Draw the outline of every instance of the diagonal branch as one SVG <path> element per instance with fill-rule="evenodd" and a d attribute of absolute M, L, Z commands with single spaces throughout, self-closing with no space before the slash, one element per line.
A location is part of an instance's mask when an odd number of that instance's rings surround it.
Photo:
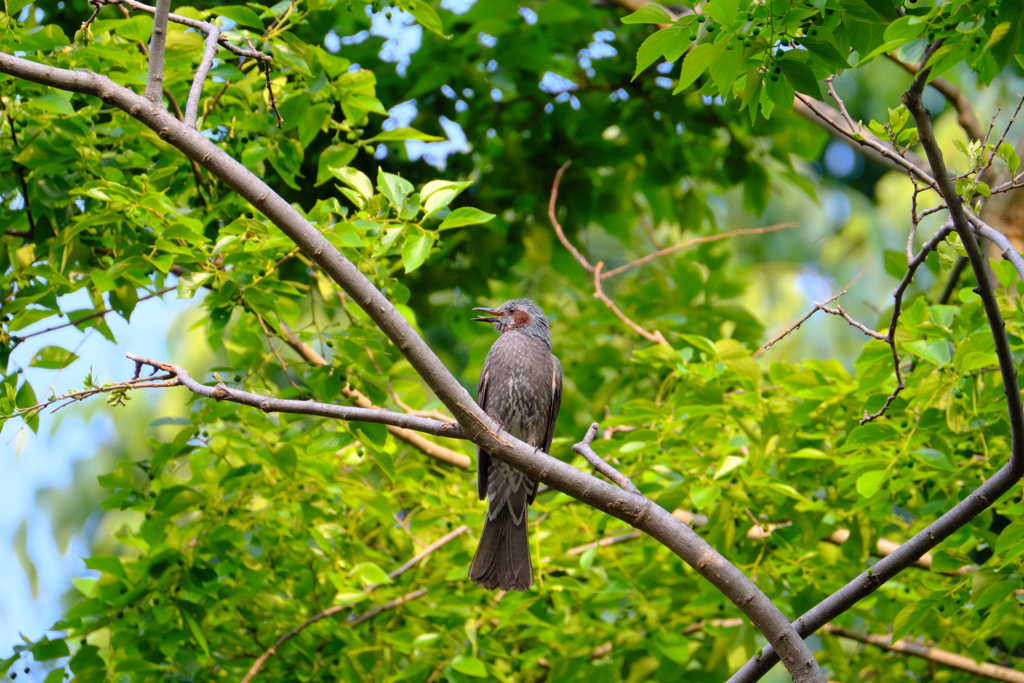
<path fill-rule="evenodd" d="M 153 16 L 153 27 L 149 50 L 149 59 L 147 85 L 145 95 L 150 101 L 158 104 L 162 103 L 161 97 L 164 74 L 164 70 L 166 39 L 168 24 L 168 17 L 170 6 L 170 0 L 156 0 Z"/>
<path fill-rule="evenodd" d="M 473 399 L 384 294 L 288 202 L 218 146 L 145 98 L 97 73 L 63 70 L 0 52 L 0 73 L 95 97 L 122 110 L 154 130 L 166 142 L 193 158 L 269 219 L 354 300 L 403 355 L 452 414 L 468 438 L 498 460 L 593 507 L 625 521 L 655 537 L 728 597 L 779 651 L 795 683 L 824 682 L 823 675 L 810 650 L 778 608 L 751 580 L 687 526 L 649 499 L 622 490 L 542 452 L 501 430 Z"/>

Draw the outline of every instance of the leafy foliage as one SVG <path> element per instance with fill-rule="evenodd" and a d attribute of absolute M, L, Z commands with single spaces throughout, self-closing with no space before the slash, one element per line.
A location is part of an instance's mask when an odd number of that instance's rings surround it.
<path fill-rule="evenodd" d="M 378 58 L 379 41 L 348 40 L 398 8 L 319 0 L 304 3 L 173 8 L 188 18 L 221 21 L 230 41 L 272 51 L 271 84 L 284 124 L 279 130 L 262 69 L 221 49 L 203 102 L 199 129 L 279 190 L 416 324 L 455 373 L 472 385 L 492 338 L 467 322 L 471 302 L 531 295 L 549 312 L 566 379 L 554 455 L 587 468 L 568 448 L 595 418 L 613 433 L 596 445 L 660 505 L 705 516 L 699 531 L 794 619 L 871 564 L 879 539 L 905 541 L 1001 467 L 1011 449 L 1003 389 L 983 308 L 967 277 L 944 304 L 937 295 L 958 253 L 955 240 L 927 260 L 922 285 L 905 299 L 896 341 L 907 385 L 881 420 L 859 425 L 897 386 L 890 347 L 869 339 L 850 359 L 754 359 L 771 318 L 747 305 L 756 261 L 810 260 L 803 240 L 779 232 L 754 245 L 710 243 L 653 260 L 605 283 L 605 289 L 636 324 L 661 332 L 669 344 L 646 344 L 593 295 L 593 280 L 556 241 L 544 216 L 553 171 L 565 157 L 577 160 L 562 189 L 560 218 L 573 242 L 610 270 L 662 246 L 794 212 L 825 184 L 810 171 L 828 137 L 791 113 L 795 92 L 820 97 L 822 79 L 848 69 L 864 91 L 875 87 L 885 53 L 913 63 L 939 38 L 931 74 L 994 83 L 1019 60 L 1021 25 L 1014 3 L 864 1 L 743 3 L 713 0 L 681 16 L 650 4 L 629 15 L 575 0 L 530 4 L 487 0 L 458 15 L 420 0 L 399 3 L 426 32 L 404 79 Z M 50 635 L 17 647 L 1 670 L 28 656 L 77 681 L 239 679 L 277 639 L 328 607 L 341 613 L 306 628 L 266 662 L 259 676 L 267 680 L 721 680 L 765 643 L 752 628 L 711 622 L 740 612 L 666 549 L 645 538 L 581 551 L 578 546 L 627 529 L 561 493 L 542 493 L 532 510 L 538 589 L 495 599 L 466 580 L 474 534 L 462 535 L 393 581 L 386 574 L 453 529 L 483 523 L 472 475 L 437 462 L 375 425 L 266 413 L 193 397 L 179 417 L 153 424 L 147 443 L 101 478 L 108 518 L 117 521 L 111 549 L 88 559 L 72 605 Z M 39 428 L 41 391 L 23 378 L 16 351 L 23 338 L 62 318 L 112 339 L 106 316 L 131 317 L 141 298 L 175 284 L 179 297 L 205 291 L 201 323 L 217 378 L 249 392 L 341 403 L 359 391 L 378 406 L 440 408 L 382 333 L 284 235 L 232 192 L 193 167 L 150 129 L 101 102 L 4 77 L 0 223 L 7 226 L 0 255 L 2 414 Z M 909 569 L 836 621 L 858 630 L 919 637 L 972 658 L 1021 668 L 1023 518 L 1017 493 L 958 531 L 932 557 L 931 571 Z M 150 17 L 107 6 L 87 29 L 88 4 L 7 1 L 0 46 L 62 68 L 89 69 L 138 90 L 145 84 Z M 824 635 L 815 647 L 831 679 L 924 675 L 928 663 L 893 659 Z M 201 35 L 173 23 L 168 38 L 167 93 L 184 102 L 203 46 Z M 919 143 L 896 97 L 860 100 L 870 131 L 906 151 Z M 1020 160 L 1000 144 L 962 142 L 969 169 L 956 188 L 970 201 L 987 192 L 981 169 L 991 153 L 1013 174 Z M 1019 285 L 1008 262 L 999 262 L 999 301 L 1017 360 L 1024 351 Z M 25 362 L 58 370 L 76 361 L 73 351 L 54 344 Z M 351 618 L 421 587 L 428 594 L 354 626 Z M 859 235 L 826 236 L 845 259 Z M 548 72 L 570 80 L 558 94 L 539 87 Z M 66 295 L 85 291 L 92 307 L 67 311 Z M 463 154 L 445 121 L 458 123 L 473 149 Z M 906 269 L 898 253 L 884 261 L 897 281 Z M 416 116 L 401 122 L 395 106 L 415 99 Z M 849 186 L 872 193 L 878 170 Z M 296 350 L 303 344 L 328 360 L 321 366 Z M 826 541 L 843 528 L 849 536 L 840 546 Z M 947 670 L 934 680 L 971 680 Z"/>

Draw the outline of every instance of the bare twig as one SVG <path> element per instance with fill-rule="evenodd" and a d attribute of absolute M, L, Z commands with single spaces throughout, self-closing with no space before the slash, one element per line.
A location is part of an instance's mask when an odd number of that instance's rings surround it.
<path fill-rule="evenodd" d="M 153 14 L 153 27 L 149 50 L 149 59 L 147 85 L 145 94 L 148 99 L 155 103 L 162 104 L 161 96 L 164 73 L 164 60 L 168 23 L 168 17 L 170 6 L 170 0 L 155 0 L 155 6 Z"/>
<path fill-rule="evenodd" d="M 548 214 L 550 220 L 559 240 L 568 251 L 569 251 L 585 270 L 592 272 L 595 269 L 567 238 L 556 216 L 557 200 L 561 179 L 565 171 L 572 163 L 571 160 L 565 162 L 556 173 L 553 183 L 549 201 Z"/>
<path fill-rule="evenodd" d="M 888 331 L 881 339 L 890 346 L 893 359 L 894 370 L 897 380 L 897 386 L 887 398 L 882 407 L 874 413 L 870 414 L 865 411 L 864 416 L 860 419 L 859 424 L 863 425 L 884 415 L 898 395 L 905 387 L 904 380 L 901 369 L 901 360 L 897 350 L 895 334 L 899 318 L 902 311 L 902 300 L 906 290 L 913 280 L 916 271 L 932 251 L 953 232 L 953 223 L 947 223 L 935 233 L 931 239 L 923 245 L 921 251 L 909 262 L 907 271 L 899 284 L 893 292 L 894 302 L 894 307 Z"/>
<path fill-rule="evenodd" d="M 273 645 L 257 658 L 241 682 L 246 683 L 255 677 L 269 658 L 275 655 L 284 644 L 310 626 L 324 619 L 349 609 L 344 606 L 334 606 L 320 612 L 278 638 Z M 418 554 L 392 572 L 388 574 L 389 579 L 396 579 L 437 550 L 469 530 L 469 526 L 461 525 L 425 548 Z M 420 597 L 428 592 L 428 588 L 422 588 L 360 614 L 349 618 L 344 623 L 351 627 L 357 626 L 383 612 Z M 366 595 L 384 584 L 372 584 L 363 590 Z"/>
<path fill-rule="evenodd" d="M 572 451 L 584 457 L 596 470 L 615 483 L 624 490 L 639 494 L 639 491 L 628 477 L 622 474 L 594 452 L 591 446 L 598 432 L 599 424 L 595 422 L 589 428 L 583 440 L 572 447 Z"/>
<path fill-rule="evenodd" d="M 601 283 L 601 271 L 603 267 L 603 262 L 599 262 L 594 268 L 594 297 L 601 301 L 626 325 L 645 338 L 653 342 L 667 346 L 668 343 L 659 331 L 648 332 L 625 315 L 609 297 L 604 292 Z"/>
<path fill-rule="evenodd" d="M 218 26 L 212 26 L 206 38 L 204 54 L 195 75 L 186 104 L 185 126 L 196 127 L 199 105 L 205 81 L 212 67 L 213 61 L 219 49 L 218 43 L 222 32 Z"/>
<path fill-rule="evenodd" d="M 867 272 L 871 264 L 869 263 L 839 292 L 820 304 L 815 303 L 813 308 L 806 314 L 783 330 L 757 350 L 753 352 L 752 357 L 756 358 L 761 355 L 777 343 L 797 329 L 824 306 L 846 294 Z"/>
<path fill-rule="evenodd" d="M 106 316 L 115 309 L 108 308 L 103 310 L 95 312 L 65 323 L 27 334 L 23 336 L 11 335 L 12 343 L 17 344 L 33 337 L 38 336 L 71 326 L 75 326 L 93 319 Z M 138 302 L 146 301 L 177 289 L 177 286 L 169 286 L 138 298 Z"/>
<path fill-rule="evenodd" d="M 461 525 L 433 543 L 427 546 L 418 554 L 399 567 L 388 574 L 388 578 L 394 580 L 421 562 L 421 561 L 446 544 L 469 530 L 468 525 Z M 363 591 L 368 593 L 385 584 L 372 584 Z"/>
<path fill-rule="evenodd" d="M 761 234 L 798 227 L 797 223 L 788 222 L 765 227 L 735 230 L 717 234 L 693 239 L 670 246 L 644 256 L 636 260 L 603 273 L 601 278 L 606 279 L 622 273 L 628 270 L 646 263 L 654 259 L 689 247 L 742 235 Z"/>
<path fill-rule="evenodd" d="M 240 683 L 250 683 L 270 657 L 274 656 L 283 645 L 309 627 L 320 621 L 349 609 L 343 606 L 333 606 L 320 612 L 282 636 L 273 645 L 257 658 Z M 422 588 L 406 594 L 377 607 L 371 609 L 344 622 L 347 626 L 354 627 L 366 622 L 381 613 L 392 609 L 423 596 L 428 593 L 428 588 Z"/>

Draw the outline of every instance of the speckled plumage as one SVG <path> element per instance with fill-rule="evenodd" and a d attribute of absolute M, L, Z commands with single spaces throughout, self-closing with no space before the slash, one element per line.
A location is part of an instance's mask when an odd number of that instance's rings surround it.
<path fill-rule="evenodd" d="M 501 336 L 493 344 L 485 361 L 479 384 L 478 404 L 509 433 L 545 452 L 549 451 L 561 397 L 561 365 L 551 351 L 551 340 L 547 321 L 541 309 L 528 299 L 515 299 L 507 302 L 497 309 L 482 309 L 495 317 L 475 319 L 492 323 Z M 492 461 L 487 452 L 478 448 L 478 483 L 480 498 L 488 498 L 488 512 L 478 548 L 469 572 L 471 579 L 486 589 L 525 590 L 534 582 L 527 530 L 529 505 L 536 495 L 537 483 L 526 475 L 499 461 Z"/>

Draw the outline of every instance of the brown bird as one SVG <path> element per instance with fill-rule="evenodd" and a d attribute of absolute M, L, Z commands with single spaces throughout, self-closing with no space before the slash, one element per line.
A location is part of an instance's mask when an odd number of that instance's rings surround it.
<path fill-rule="evenodd" d="M 487 314 L 472 320 L 491 323 L 500 336 L 493 344 L 485 360 L 478 388 L 478 403 L 505 431 L 540 450 L 549 452 L 560 405 L 562 378 L 560 361 L 552 353 L 552 344 L 548 322 L 542 310 L 530 299 L 512 299 L 497 308 L 474 308 Z M 480 499 L 488 498 L 488 509 L 478 548 L 469 571 L 469 578 L 484 588 L 525 591 L 534 583 L 527 528 L 529 504 L 533 502 L 537 489 L 537 482 L 503 462 L 492 460 L 487 452 L 478 448 L 478 484 Z"/>

